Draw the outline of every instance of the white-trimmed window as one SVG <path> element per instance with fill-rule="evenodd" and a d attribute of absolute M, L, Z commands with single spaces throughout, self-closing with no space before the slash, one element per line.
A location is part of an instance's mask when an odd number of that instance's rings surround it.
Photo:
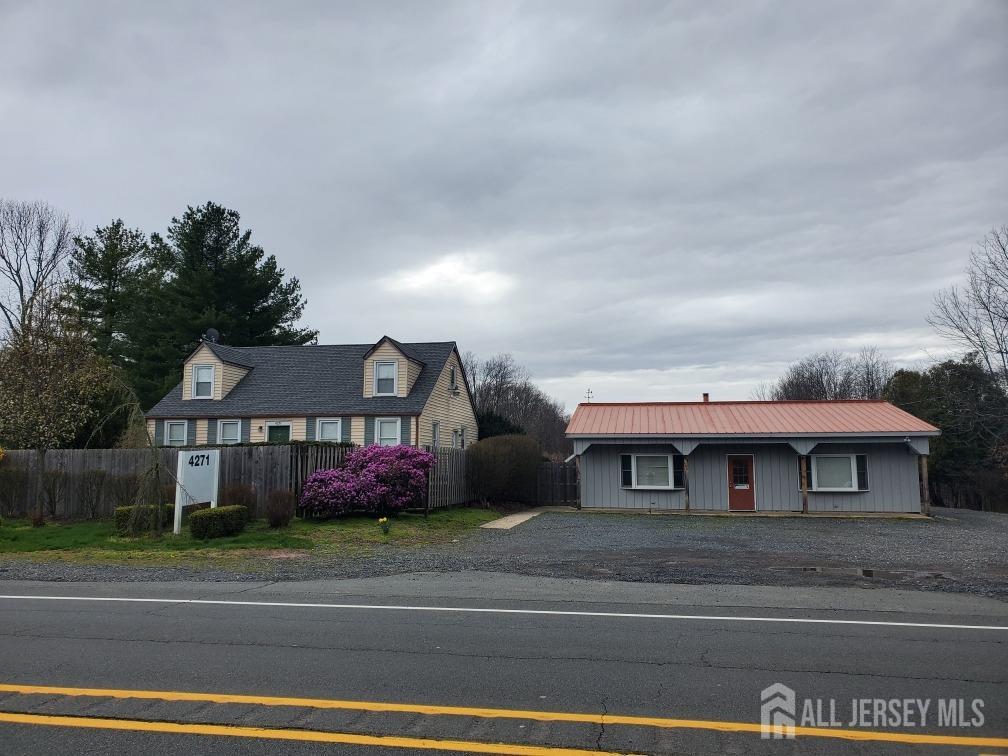
<path fill-rule="evenodd" d="M 266 424 L 266 442 L 271 443 L 280 443 L 278 444 L 288 443 L 291 439 L 291 432 L 292 426 L 289 421 L 268 421 Z"/>
<path fill-rule="evenodd" d="M 440 446 L 440 421 L 432 421 L 432 446 L 436 448 Z"/>
<path fill-rule="evenodd" d="M 169 446 L 185 446 L 187 442 L 188 430 L 188 421 L 182 420 L 180 421 L 165 421 L 164 432 L 164 445 Z"/>
<path fill-rule="evenodd" d="M 458 430 L 452 430 L 451 448 L 458 448 L 459 434 Z"/>
<path fill-rule="evenodd" d="M 684 467 L 682 454 L 621 454 L 620 458 L 621 472 L 621 487 L 636 489 L 684 489 Z"/>
<path fill-rule="evenodd" d="M 449 372 L 449 378 L 450 388 L 455 390 L 458 386 L 456 368 L 453 366 L 451 366 Z"/>
<path fill-rule="evenodd" d="M 460 429 L 460 449 L 466 449 L 466 430 L 464 426 Z"/>
<path fill-rule="evenodd" d="M 229 445 L 241 443 L 241 421 L 236 419 L 234 420 L 219 420 L 217 428 L 217 443 L 221 445 Z"/>
<path fill-rule="evenodd" d="M 192 398 L 197 399 L 212 399 L 215 376 L 215 365 L 194 365 L 192 376 Z"/>
<path fill-rule="evenodd" d="M 401 419 L 397 417 L 395 418 L 376 418 L 374 429 L 374 440 L 376 444 L 383 446 L 393 446 L 401 444 Z"/>
<path fill-rule="evenodd" d="M 810 471 L 811 475 L 810 490 L 818 492 L 848 492 L 867 491 L 869 482 L 867 455 L 849 454 L 819 454 L 810 456 Z"/>
<path fill-rule="evenodd" d="M 374 364 L 374 390 L 373 392 L 375 396 L 393 396 L 397 395 L 398 374 L 398 366 L 396 361 L 376 361 Z"/>
<path fill-rule="evenodd" d="M 342 423 L 340 418 L 318 418 L 316 426 L 316 441 L 338 442 L 342 441 Z"/>

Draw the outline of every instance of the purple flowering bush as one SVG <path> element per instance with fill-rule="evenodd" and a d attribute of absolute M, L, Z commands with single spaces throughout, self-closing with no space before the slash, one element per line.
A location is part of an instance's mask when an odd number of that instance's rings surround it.
<path fill-rule="evenodd" d="M 317 471 L 308 477 L 303 487 L 300 503 L 306 514 L 313 517 L 329 517 L 356 511 L 379 513 L 391 513 L 419 503 L 427 485 L 427 475 L 435 461 L 434 455 L 423 450 L 407 446 L 384 446 L 372 445 L 348 452 L 343 467 Z"/>

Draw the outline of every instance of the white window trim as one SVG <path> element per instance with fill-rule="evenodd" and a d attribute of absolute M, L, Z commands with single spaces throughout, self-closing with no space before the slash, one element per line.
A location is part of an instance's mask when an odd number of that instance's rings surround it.
<path fill-rule="evenodd" d="M 395 422 L 397 430 L 396 437 L 396 445 L 402 445 L 402 436 L 401 417 L 376 417 L 374 421 L 373 436 L 374 434 L 373 443 L 381 446 L 380 427 L 381 422 Z"/>
<path fill-rule="evenodd" d="M 450 366 L 449 375 L 449 380 L 450 384 L 449 388 L 454 390 L 458 388 L 457 375 L 457 371 L 455 366 Z"/>
<path fill-rule="evenodd" d="M 436 448 L 440 446 L 440 421 L 432 421 L 432 446 Z"/>
<path fill-rule="evenodd" d="M 463 425 L 460 430 L 460 448 L 464 450 L 466 447 L 466 429 Z"/>
<path fill-rule="evenodd" d="M 373 366 L 373 396 L 398 396 L 398 361 L 382 360 L 375 360 Z M 394 369 L 393 372 L 393 388 L 392 392 L 378 392 L 378 369 L 379 365 L 392 365 Z"/>
<path fill-rule="evenodd" d="M 264 442 L 269 444 L 269 427 L 280 427 L 285 426 L 289 429 L 288 438 L 288 442 L 293 441 L 292 428 L 292 423 L 289 421 L 266 421 L 264 429 Z"/>
<path fill-rule="evenodd" d="M 810 455 L 810 461 L 812 484 L 810 490 L 816 492 L 828 492 L 859 493 L 859 484 L 856 459 L 857 454 L 821 454 L 819 455 Z M 816 460 L 821 457 L 824 458 L 845 458 L 849 461 L 851 472 L 852 487 L 818 487 Z"/>
<path fill-rule="evenodd" d="M 182 447 L 188 444 L 188 420 L 166 420 L 164 426 L 164 431 L 163 446 L 173 446 Z M 181 444 L 177 444 L 171 443 L 170 436 L 170 426 L 174 425 L 180 425 L 184 427 L 183 440 Z"/>
<path fill-rule="evenodd" d="M 241 419 L 219 419 L 217 422 L 217 426 L 216 443 L 219 445 L 226 445 L 241 444 Z M 238 425 L 238 431 L 237 440 L 234 442 L 223 442 L 222 426 L 226 423 L 233 423 Z"/>
<path fill-rule="evenodd" d="M 337 423 L 338 433 L 338 437 L 334 442 L 330 439 L 326 439 L 325 442 L 338 443 L 342 441 L 342 418 L 336 417 L 332 418 L 316 418 L 315 439 L 317 441 L 324 441 L 321 438 L 321 431 L 322 423 Z"/>
<path fill-rule="evenodd" d="M 620 468 L 621 488 L 625 490 L 683 490 L 684 487 L 677 487 L 674 485 L 675 479 L 673 461 L 674 454 L 648 453 L 627 455 L 623 454 L 618 456 L 631 456 L 632 486 L 626 486 L 622 484 L 622 464 L 620 460 Z M 657 457 L 665 456 L 667 460 L 669 475 L 669 485 L 665 486 L 641 486 L 636 484 L 637 478 L 637 463 L 636 461 L 638 456 Z"/>
<path fill-rule="evenodd" d="M 191 398 L 196 399 L 213 399 L 216 377 L 216 366 L 212 364 L 193 364 L 192 375 Z M 198 395 L 196 390 L 198 383 L 197 376 L 200 368 L 209 368 L 211 372 L 210 382 L 210 395 Z"/>

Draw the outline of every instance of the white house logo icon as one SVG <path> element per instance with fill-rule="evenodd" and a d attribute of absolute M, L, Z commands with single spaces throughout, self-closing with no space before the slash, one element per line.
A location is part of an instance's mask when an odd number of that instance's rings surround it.
<path fill-rule="evenodd" d="M 761 691 L 761 738 L 766 739 L 793 739 L 795 735 L 795 691 L 781 683 L 776 683 Z"/>

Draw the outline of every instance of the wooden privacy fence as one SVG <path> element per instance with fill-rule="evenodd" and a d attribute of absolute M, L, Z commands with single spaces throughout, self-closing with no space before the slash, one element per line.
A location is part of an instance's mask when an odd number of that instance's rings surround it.
<path fill-rule="evenodd" d="M 71 520 L 110 517 L 116 507 L 156 498 L 149 475 L 153 467 L 151 449 L 71 449 L 48 451 L 42 486 L 43 509 L 48 517 Z M 291 444 L 283 445 L 226 446 L 220 447 L 219 491 L 223 494 L 230 484 L 249 486 L 255 490 L 255 515 L 263 514 L 269 492 L 286 489 L 299 497 L 305 480 L 313 471 L 341 466 L 351 446 Z M 0 516 L 27 516 L 37 511 L 32 499 L 37 475 L 35 452 L 30 450 L 9 450 L 0 465 Z M 471 502 L 466 475 L 465 451 L 449 448 L 433 450 L 438 461 L 430 476 L 425 506 L 434 509 Z M 156 451 L 162 466 L 161 499 L 174 501 L 174 480 L 179 449 L 164 447 Z"/>
<path fill-rule="evenodd" d="M 64 519 L 93 519 L 111 516 L 114 508 L 135 503 L 142 483 L 153 486 L 152 478 L 142 479 L 154 466 L 151 454 L 157 454 L 161 465 L 173 474 L 176 468 L 178 449 L 162 448 L 155 451 L 148 449 L 79 449 L 53 450 L 46 454 L 41 490 L 43 510 L 48 517 Z M 0 516 L 26 516 L 38 510 L 33 498 L 37 476 L 36 452 L 28 450 L 8 450 L 0 466 Z M 162 485 L 171 485 L 174 480 L 165 473 Z"/>
<path fill-rule="evenodd" d="M 467 458 L 465 450 L 452 448 L 433 448 L 428 446 L 424 448 L 436 456 L 436 463 L 429 476 L 426 506 L 431 509 L 454 506 L 471 502 L 473 498 L 470 477 L 467 473 Z"/>
<path fill-rule="evenodd" d="M 579 499 L 579 475 L 576 463 L 556 462 L 542 462 L 538 468 L 536 492 L 538 504 L 544 505 L 577 504 Z"/>

